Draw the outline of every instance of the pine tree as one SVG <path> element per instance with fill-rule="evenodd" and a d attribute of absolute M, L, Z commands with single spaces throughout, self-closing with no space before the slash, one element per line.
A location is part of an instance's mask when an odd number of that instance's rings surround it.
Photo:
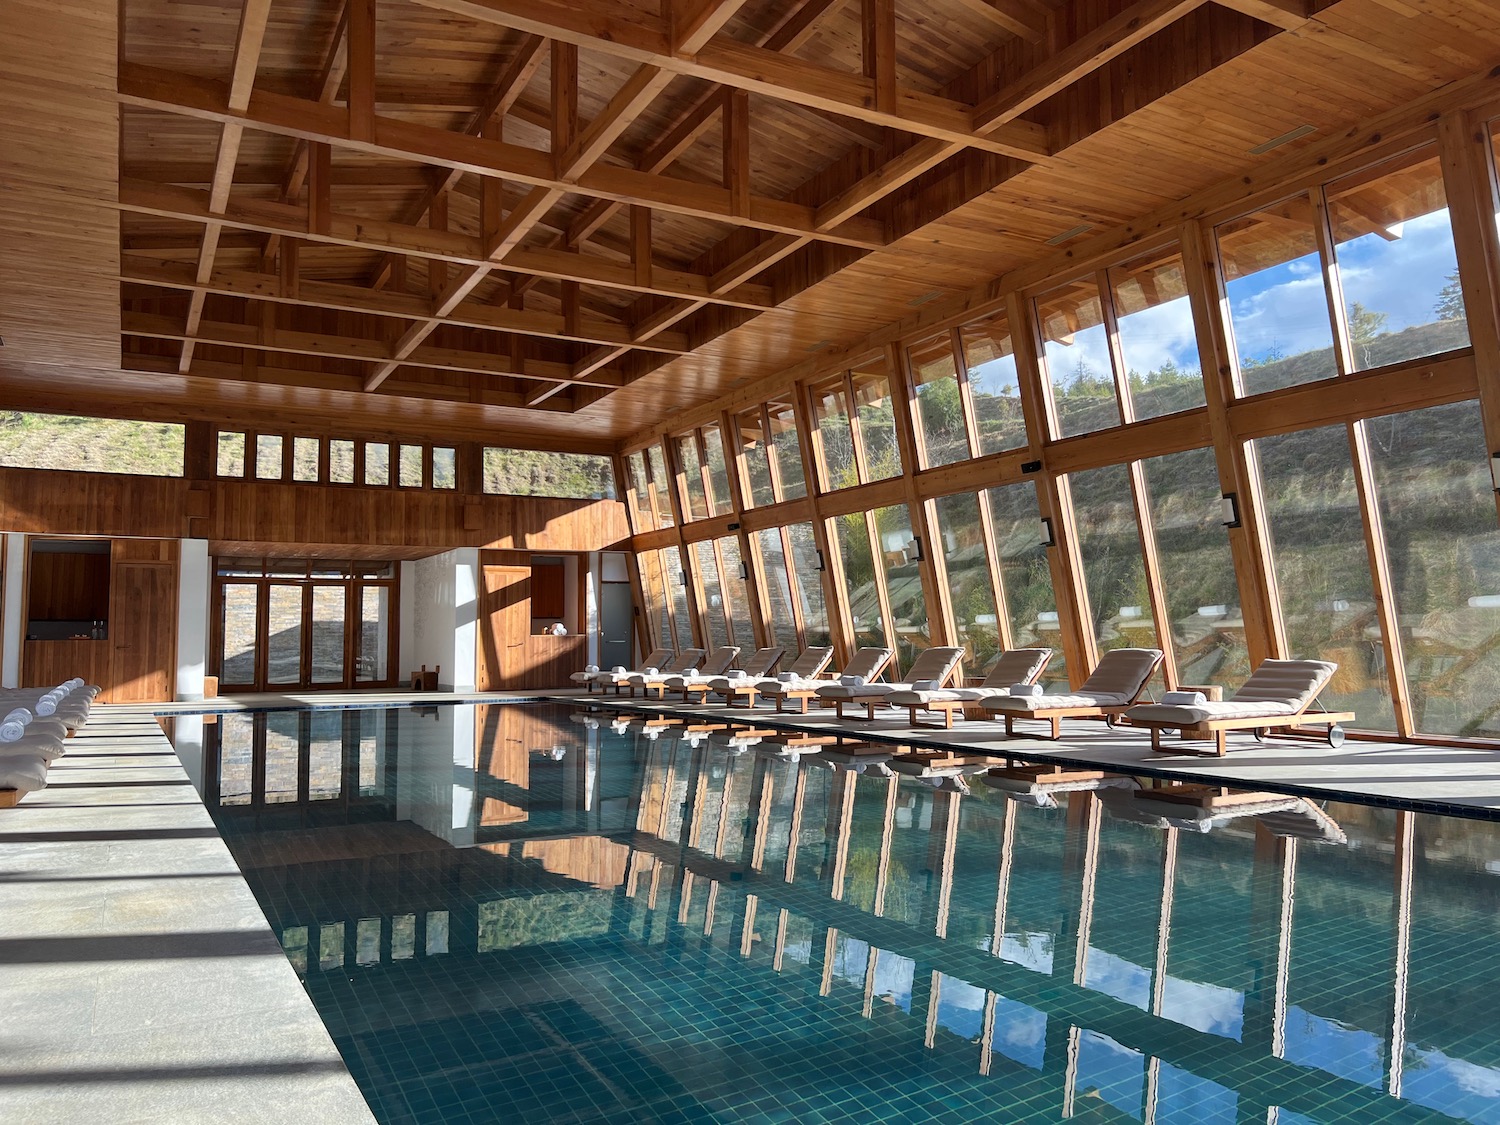
<path fill-rule="evenodd" d="M 1433 312 L 1439 321 L 1466 321 L 1467 315 L 1457 269 L 1447 276 L 1445 285 L 1440 291 Z"/>

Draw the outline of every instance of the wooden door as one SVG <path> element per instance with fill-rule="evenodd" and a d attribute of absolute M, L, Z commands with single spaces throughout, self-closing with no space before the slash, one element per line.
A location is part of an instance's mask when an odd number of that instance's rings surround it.
<path fill-rule="evenodd" d="M 483 593 L 480 612 L 476 683 L 481 691 L 514 689 L 522 686 L 526 670 L 526 645 L 531 626 L 531 571 L 529 567 L 485 564 L 482 568 Z"/>
<path fill-rule="evenodd" d="M 167 563 L 116 562 L 113 570 L 109 632 L 112 649 L 112 665 L 107 696 L 112 703 L 171 700 L 175 686 L 177 614 L 177 566 Z"/>

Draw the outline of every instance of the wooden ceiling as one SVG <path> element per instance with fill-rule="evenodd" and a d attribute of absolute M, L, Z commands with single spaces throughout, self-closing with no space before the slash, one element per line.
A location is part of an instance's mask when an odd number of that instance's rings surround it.
<path fill-rule="evenodd" d="M 371 430 L 599 448 L 1022 265 L 1056 252 L 1050 241 L 1070 231 L 1111 229 L 1274 158 L 1249 150 L 1308 124 L 1304 146 L 1500 60 L 1500 29 L 1486 0 L 777 0 L 127 0 L 118 27 L 87 6 L 15 0 L 21 33 L 2 49 L 26 81 L 0 80 L 0 128 L 22 134 L 23 190 L 0 202 L 0 250 L 37 259 L 34 272 L 0 296 L 0 370 L 14 402 L 42 408 L 299 428 Z M 100 108 L 110 77 L 119 101 Z"/>

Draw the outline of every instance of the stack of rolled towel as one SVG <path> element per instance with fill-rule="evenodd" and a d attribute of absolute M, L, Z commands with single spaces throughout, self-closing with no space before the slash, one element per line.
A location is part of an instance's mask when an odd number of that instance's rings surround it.
<path fill-rule="evenodd" d="M 0 707 L 8 706 L 10 710 L 0 720 L 0 791 L 29 792 L 45 787 L 47 766 L 63 753 L 65 739 L 86 722 L 92 701 L 101 689 L 87 685 L 82 679 L 72 679 L 44 693 L 31 689 L 0 691 Z"/>

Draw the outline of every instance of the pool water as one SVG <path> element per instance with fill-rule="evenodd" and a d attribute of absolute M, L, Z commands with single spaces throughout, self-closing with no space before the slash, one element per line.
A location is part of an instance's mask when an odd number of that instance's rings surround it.
<path fill-rule="evenodd" d="M 894 777 L 875 762 L 857 772 L 836 761 L 612 725 L 550 705 L 271 712 L 223 716 L 208 744 L 207 799 L 228 842 L 374 1113 L 382 1122 L 957 1121 L 1339 1122 L 1500 1120 L 1500 825 L 1357 804 L 1276 799 L 1197 812 L 1136 794 L 1133 780 L 1109 778 L 1068 791 L 971 779 Z"/>

